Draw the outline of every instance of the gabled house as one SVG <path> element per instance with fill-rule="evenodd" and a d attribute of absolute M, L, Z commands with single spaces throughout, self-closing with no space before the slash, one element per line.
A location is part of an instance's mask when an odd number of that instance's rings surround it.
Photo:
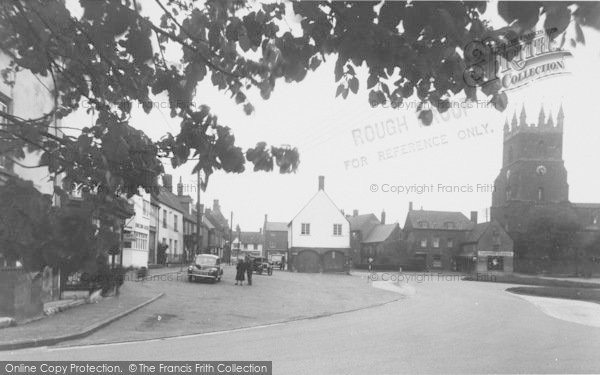
<path fill-rule="evenodd" d="M 280 255 L 288 258 L 288 246 L 287 223 L 283 222 L 272 222 L 267 220 L 267 215 L 265 214 L 263 229 L 264 237 L 264 243 L 263 248 L 265 257 L 270 259 L 274 255 Z"/>
<path fill-rule="evenodd" d="M 357 210 L 354 210 L 352 216 L 346 216 L 350 223 L 352 254 L 352 262 L 355 267 L 366 267 L 369 263 L 369 258 L 373 258 L 373 265 L 387 266 L 396 268 L 405 261 L 405 253 L 401 245 L 402 235 L 399 224 L 395 223 L 391 224 L 385 224 L 385 212 L 382 212 L 380 221 L 373 213 L 369 214 L 359 215 Z"/>
<path fill-rule="evenodd" d="M 470 220 L 461 212 L 434 211 L 428 210 L 413 210 L 411 201 L 403 232 L 408 248 L 408 259 L 407 268 L 424 269 L 441 269 L 450 270 L 454 268 L 454 257 L 460 253 L 460 246 L 467 237 L 468 233 L 473 229 L 475 223 Z"/>
<path fill-rule="evenodd" d="M 263 236 L 262 229 L 258 232 L 248 232 L 240 231 L 235 233 L 235 236 L 232 242 L 232 248 L 236 251 L 237 256 L 243 257 L 247 255 L 254 257 L 260 257 L 264 256 L 263 251 L 264 236 Z"/>
<path fill-rule="evenodd" d="M 336 271 L 343 271 L 348 265 L 350 254 L 350 224 L 347 219 L 324 190 L 324 176 L 319 176 L 318 191 L 288 224 L 289 266 L 292 271 L 307 272 Z"/>
<path fill-rule="evenodd" d="M 123 259 L 121 264 L 125 267 L 147 267 L 149 259 L 150 239 L 149 234 L 152 210 L 150 200 L 150 194 L 139 188 L 138 194 L 132 196 L 128 201 L 133 207 L 135 214 L 131 217 L 125 220 L 123 232 L 123 246 L 122 253 Z"/>
<path fill-rule="evenodd" d="M 491 273 L 498 272 L 513 272 L 513 266 L 514 244 L 512 239 L 498 221 L 494 221 L 476 224 L 473 229 L 469 232 L 463 243 L 461 252 L 457 258 L 457 270 L 465 272 Z"/>
<path fill-rule="evenodd" d="M 209 226 L 208 243 L 205 251 L 223 258 L 225 247 L 229 245 L 227 243 L 230 236 L 230 230 L 228 220 L 223 216 L 218 199 L 213 200 L 213 205 L 212 209 L 208 208 L 206 209 L 205 214 L 207 221 L 212 225 L 212 229 Z"/>

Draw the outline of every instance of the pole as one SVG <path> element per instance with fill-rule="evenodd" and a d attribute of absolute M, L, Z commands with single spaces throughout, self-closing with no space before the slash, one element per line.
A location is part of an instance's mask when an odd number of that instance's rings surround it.
<path fill-rule="evenodd" d="M 197 221 L 196 232 L 196 236 L 197 248 L 196 252 L 199 253 L 201 252 L 201 230 L 202 218 L 202 214 L 200 211 L 200 206 L 201 192 L 200 194 L 201 186 L 201 182 L 200 169 L 198 169 L 197 174 L 197 215 L 196 219 Z"/>
<path fill-rule="evenodd" d="M 230 222 L 229 241 L 230 246 L 229 257 L 229 265 L 231 265 L 231 260 L 233 253 L 233 211 L 231 211 L 230 216 Z"/>

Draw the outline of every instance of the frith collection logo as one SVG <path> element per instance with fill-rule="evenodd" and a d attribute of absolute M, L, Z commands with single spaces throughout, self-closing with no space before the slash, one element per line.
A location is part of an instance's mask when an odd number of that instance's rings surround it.
<path fill-rule="evenodd" d="M 565 58 L 573 56 L 569 51 L 562 50 L 556 39 L 552 38 L 553 30 L 541 30 L 532 34 L 528 34 L 499 45 L 490 39 L 482 41 L 474 41 L 465 47 L 465 60 L 469 63 L 464 74 L 465 82 L 472 87 L 484 87 L 488 85 L 501 85 L 500 91 L 507 91 L 517 89 L 537 80 L 557 75 L 568 74 L 565 62 Z"/>

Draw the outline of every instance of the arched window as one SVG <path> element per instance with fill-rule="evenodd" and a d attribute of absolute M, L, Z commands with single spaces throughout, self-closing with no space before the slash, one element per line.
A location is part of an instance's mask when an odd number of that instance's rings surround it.
<path fill-rule="evenodd" d="M 537 145 L 537 155 L 540 157 L 545 158 L 546 156 L 546 149 L 545 142 L 542 140 L 540 140 Z"/>
<path fill-rule="evenodd" d="M 538 201 L 543 201 L 544 199 L 544 189 L 541 187 L 539 187 L 538 190 Z"/>
<path fill-rule="evenodd" d="M 508 155 L 508 163 L 512 163 L 514 160 L 514 153 L 512 145 L 510 148 L 509 146 Z"/>
<path fill-rule="evenodd" d="M 512 199 L 512 192 L 510 187 L 509 185 L 506 189 L 506 200 L 508 200 Z"/>

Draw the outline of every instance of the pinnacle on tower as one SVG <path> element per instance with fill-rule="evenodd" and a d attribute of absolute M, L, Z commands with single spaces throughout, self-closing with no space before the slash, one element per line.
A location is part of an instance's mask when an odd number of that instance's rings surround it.
<path fill-rule="evenodd" d="M 538 127 L 543 127 L 545 124 L 545 114 L 543 108 L 543 106 L 540 110 L 539 116 L 538 119 Z"/>
<path fill-rule="evenodd" d="M 511 127 L 513 131 L 517 126 L 517 122 L 516 113 L 514 113 L 513 116 L 511 123 Z"/>
<path fill-rule="evenodd" d="M 523 105 L 522 107 L 519 119 L 519 126 L 527 126 L 526 119 L 526 113 Z"/>
<path fill-rule="evenodd" d="M 508 123 L 508 119 L 505 119 L 504 129 L 504 133 L 506 133 L 510 132 L 509 124 Z"/>
<path fill-rule="evenodd" d="M 564 114 L 562 104 L 561 104 L 557 117 L 557 127 L 562 128 L 564 124 Z"/>
<path fill-rule="evenodd" d="M 547 127 L 553 128 L 554 126 L 553 118 L 552 116 L 552 112 L 550 111 L 547 123 L 546 124 Z"/>

